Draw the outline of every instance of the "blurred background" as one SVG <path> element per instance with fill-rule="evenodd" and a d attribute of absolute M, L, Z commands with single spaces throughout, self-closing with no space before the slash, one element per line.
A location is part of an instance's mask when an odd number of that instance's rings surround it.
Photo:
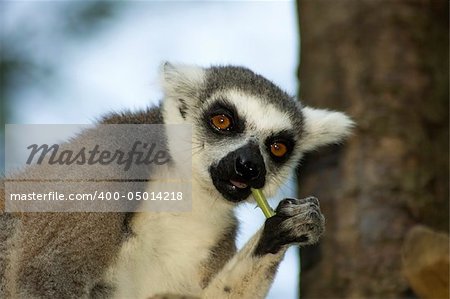
<path fill-rule="evenodd" d="M 358 124 L 352 139 L 342 145 L 332 146 L 308 155 L 298 168 L 298 180 L 292 179 L 277 197 L 314 195 L 319 198 L 327 221 L 327 231 L 320 244 L 302 249 L 301 298 L 448 298 L 449 264 L 449 129 L 449 2 L 444 0 L 340 0 L 300 0 L 281 2 L 210 1 L 176 2 L 148 1 L 0 1 L 0 117 L 2 142 L 5 123 L 32 124 L 92 123 L 100 115 L 113 110 L 138 109 L 159 103 L 161 92 L 157 84 L 159 64 L 165 60 L 203 65 L 220 64 L 237 64 L 246 66 L 272 80 L 288 92 L 299 97 L 305 105 L 346 111 Z M 299 282 L 298 249 L 291 248 L 282 264 L 269 298 L 298 298 Z M 243 206 L 237 213 L 242 222 L 239 240 L 240 247 L 264 221 L 262 214 L 252 206 Z M 4 154 L 2 143 L 0 156 Z"/>

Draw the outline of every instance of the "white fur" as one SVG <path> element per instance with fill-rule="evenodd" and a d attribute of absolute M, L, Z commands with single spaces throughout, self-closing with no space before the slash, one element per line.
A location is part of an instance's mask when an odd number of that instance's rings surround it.
<path fill-rule="evenodd" d="M 232 103 L 237 107 L 239 115 L 241 115 L 251 127 L 255 128 L 255 131 L 265 131 L 274 132 L 286 129 L 292 129 L 292 124 L 288 115 L 278 109 L 274 105 L 268 104 L 261 105 L 263 100 L 255 96 L 243 93 L 236 90 L 229 90 L 224 93 L 226 99 Z"/>
<path fill-rule="evenodd" d="M 177 213 L 138 213 L 133 221 L 133 230 L 135 234 L 122 248 L 118 259 L 115 265 L 109 269 L 107 279 L 117 284 L 117 290 L 114 295 L 116 299 L 127 298 L 147 298 L 156 294 L 171 293 L 199 295 L 201 291 L 200 283 L 201 279 L 199 271 L 200 266 L 209 256 L 209 249 L 216 244 L 224 229 L 230 225 L 232 206 L 221 200 L 216 201 L 203 191 L 194 182 L 193 189 L 193 208 L 191 212 Z"/>
<path fill-rule="evenodd" d="M 188 89 L 195 88 L 204 81 L 205 75 L 205 70 L 200 67 L 192 65 L 180 64 L 172 64 L 167 62 L 162 65 L 162 70 L 160 73 L 161 79 L 161 84 L 166 95 L 177 92 L 176 88 L 183 87 Z"/>
<path fill-rule="evenodd" d="M 304 117 L 304 131 L 305 133 L 300 145 L 303 152 L 310 151 L 316 149 L 317 147 L 342 141 L 344 138 L 350 134 L 354 123 L 349 117 L 342 113 L 338 112 L 321 109 L 315 109 L 308 107 L 304 107 L 302 110 Z"/>
<path fill-rule="evenodd" d="M 203 292 L 201 298 L 206 299 L 226 298 L 229 299 L 260 299 L 265 298 L 273 280 L 274 275 L 273 270 L 270 270 L 271 267 L 277 267 L 283 257 L 287 247 L 283 248 L 277 254 L 269 254 L 259 257 L 254 256 L 253 253 L 262 235 L 262 228 L 253 235 L 253 236 L 245 245 L 223 268 L 213 279 Z M 227 293 L 223 292 L 227 286 L 233 292 Z"/>
<path fill-rule="evenodd" d="M 111 282 L 116 288 L 113 298 L 148 298 L 156 294 L 171 293 L 190 295 L 199 295 L 202 290 L 200 285 L 201 279 L 199 271 L 201 263 L 209 258 L 210 248 L 214 246 L 223 235 L 224 230 L 232 224 L 233 218 L 233 205 L 207 192 L 195 177 L 192 181 L 192 208 L 185 212 L 144 212 L 138 213 L 134 216 L 131 224 L 134 235 L 122 247 L 116 262 L 107 270 L 106 280 Z M 178 178 L 189 178 L 192 174 L 187 174 L 185 157 L 186 145 L 183 136 L 176 135 L 176 130 L 168 130 L 168 136 L 171 152 L 175 167 L 158 168 L 158 173 L 153 176 L 160 179 L 149 184 L 147 188 L 148 192 L 156 191 L 165 179 Z M 191 163 L 187 163 L 191 171 Z M 179 154 L 173 155 L 174 150 Z"/>

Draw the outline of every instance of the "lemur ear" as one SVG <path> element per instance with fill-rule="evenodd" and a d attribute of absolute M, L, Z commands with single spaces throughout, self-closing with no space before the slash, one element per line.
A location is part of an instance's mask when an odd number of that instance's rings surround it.
<path fill-rule="evenodd" d="M 351 131 L 355 124 L 348 116 L 343 113 L 321 109 L 314 109 L 309 107 L 305 107 L 302 109 L 304 120 L 304 135 L 301 142 L 302 151 L 310 151 L 320 146 L 329 144 L 342 142 L 344 138 L 350 135 Z"/>
<path fill-rule="evenodd" d="M 188 97 L 192 98 L 197 96 L 200 89 L 205 79 L 205 69 L 197 66 L 192 65 L 178 64 L 172 64 L 168 62 L 162 63 L 161 72 L 161 77 L 163 89 L 166 96 L 181 96 Z"/>
<path fill-rule="evenodd" d="M 182 119 L 185 120 L 189 105 L 192 101 L 197 99 L 200 91 L 205 79 L 205 70 L 202 68 L 197 66 L 180 64 L 172 64 L 168 62 L 162 63 L 160 75 L 162 85 L 165 98 L 165 109 L 177 109 Z"/>

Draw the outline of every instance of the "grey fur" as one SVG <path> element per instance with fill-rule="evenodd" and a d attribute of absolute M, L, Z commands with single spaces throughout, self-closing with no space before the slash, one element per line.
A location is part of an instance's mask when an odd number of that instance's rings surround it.
<path fill-rule="evenodd" d="M 1 212 L 0 249 L 0 298 L 99 298 L 106 297 L 113 292 L 113 287 L 106 284 L 101 280 L 106 270 L 116 257 L 124 241 L 133 236 L 130 226 L 133 213 L 29 213 L 13 214 Z M 101 120 L 101 124 L 153 124 L 162 122 L 162 116 L 159 109 L 154 108 L 134 113 L 126 112 L 110 114 Z M 76 138 L 71 142 L 89 142 L 92 134 L 88 132 Z M 61 171 L 52 176 L 66 178 L 65 170 L 52 167 L 47 172 Z M 37 178 L 39 174 L 34 174 L 34 169 L 30 168 L 26 173 L 17 176 Z M 5 193 L 1 189 L 0 200 L 3 206 Z M 133 190 L 140 188 L 139 184 L 133 183 Z M 89 171 L 96 171 L 91 166 Z M 77 175 L 71 172 L 72 177 Z M 42 171 L 41 167 L 36 171 Z"/>

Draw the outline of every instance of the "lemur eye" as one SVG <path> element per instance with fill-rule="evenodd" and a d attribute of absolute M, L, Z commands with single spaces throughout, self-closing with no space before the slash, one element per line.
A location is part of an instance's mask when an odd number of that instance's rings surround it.
<path fill-rule="evenodd" d="M 232 123 L 231 119 L 227 116 L 223 114 L 219 114 L 211 117 L 211 122 L 214 127 L 219 130 L 227 130 L 231 128 Z"/>
<path fill-rule="evenodd" d="M 275 142 L 270 145 L 270 150 L 272 154 L 273 155 L 277 157 L 282 157 L 286 154 L 288 150 L 286 145 L 280 142 Z"/>

